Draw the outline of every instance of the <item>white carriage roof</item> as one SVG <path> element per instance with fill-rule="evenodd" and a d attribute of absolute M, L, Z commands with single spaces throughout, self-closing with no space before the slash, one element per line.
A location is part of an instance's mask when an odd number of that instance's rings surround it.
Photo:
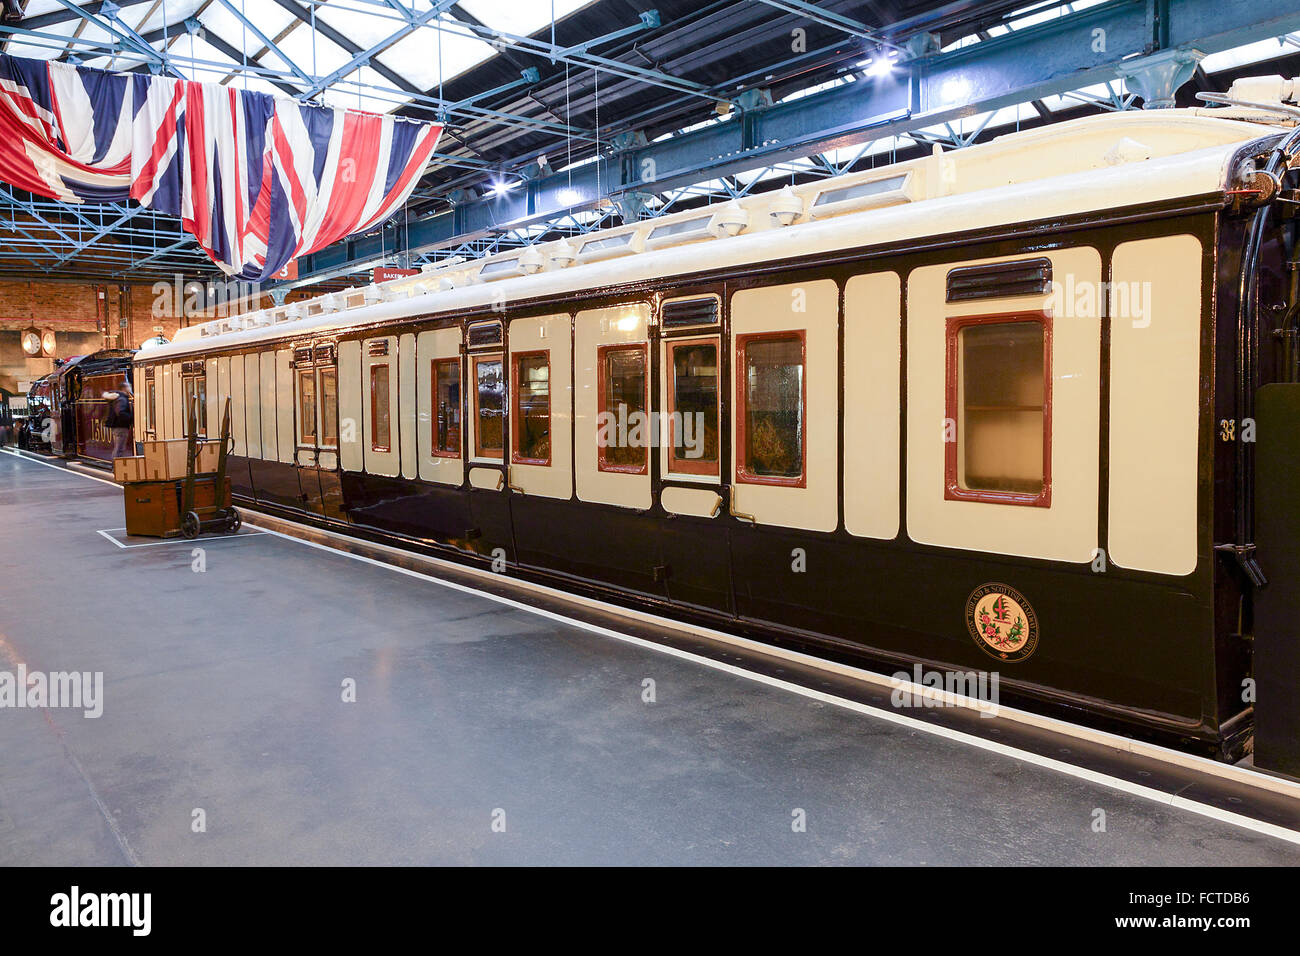
<path fill-rule="evenodd" d="M 1241 111 L 1195 109 L 1111 113 L 1004 136 L 988 143 L 905 162 L 753 196 L 746 199 L 539 244 L 484 259 L 427 266 L 417 275 L 181 329 L 173 343 L 140 350 L 135 360 L 144 362 L 426 314 L 437 314 L 612 287 L 644 279 L 690 273 L 1048 218 L 1207 194 L 1225 188 L 1228 161 L 1243 143 L 1284 130 L 1275 117 L 1231 118 Z"/>

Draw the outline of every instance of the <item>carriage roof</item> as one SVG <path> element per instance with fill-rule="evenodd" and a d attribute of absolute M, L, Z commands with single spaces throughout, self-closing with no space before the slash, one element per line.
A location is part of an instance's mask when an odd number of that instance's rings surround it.
<path fill-rule="evenodd" d="M 524 248 L 468 262 L 452 261 L 423 267 L 420 274 L 183 328 L 172 343 L 139 350 L 135 361 L 145 363 L 181 355 L 441 313 L 480 308 L 496 303 L 557 297 L 644 280 L 900 242 L 923 237 L 1211 194 L 1226 188 L 1229 161 L 1245 143 L 1283 131 L 1276 117 L 1265 114 L 1239 120 L 1240 110 L 1182 109 L 1111 113 L 1005 135 L 987 143 L 892 164 Z"/>

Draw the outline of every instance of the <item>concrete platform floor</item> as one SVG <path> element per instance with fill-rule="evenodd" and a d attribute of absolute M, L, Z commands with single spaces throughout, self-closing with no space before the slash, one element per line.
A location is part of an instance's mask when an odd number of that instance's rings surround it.
<path fill-rule="evenodd" d="M 103 671 L 104 713 L 96 720 L 69 709 L 0 709 L 0 864 L 1086 864 L 1261 865 L 1300 863 L 1300 846 L 867 716 L 271 534 L 124 549 L 98 532 L 122 526 L 121 490 L 78 475 L 0 452 L 0 671 Z M 356 681 L 356 703 L 341 700 L 346 679 Z M 641 701 L 646 678 L 655 680 L 656 702 Z M 1106 832 L 1093 832 L 1094 810 L 1106 811 Z M 806 832 L 791 828 L 797 808 L 806 812 Z M 194 546 L 204 550 L 205 571 L 194 571 Z M 206 832 L 194 832 L 195 810 L 203 810 Z"/>

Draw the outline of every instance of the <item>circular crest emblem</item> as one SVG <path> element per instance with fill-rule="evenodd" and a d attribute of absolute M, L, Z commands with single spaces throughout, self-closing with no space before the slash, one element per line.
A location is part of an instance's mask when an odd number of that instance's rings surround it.
<path fill-rule="evenodd" d="M 1003 661 L 1016 662 L 1028 658 L 1036 648 L 1038 640 L 1038 622 L 1032 606 L 1020 592 L 1010 586 L 998 583 L 987 583 L 975 589 L 966 603 L 966 623 L 975 643 L 990 656 Z"/>

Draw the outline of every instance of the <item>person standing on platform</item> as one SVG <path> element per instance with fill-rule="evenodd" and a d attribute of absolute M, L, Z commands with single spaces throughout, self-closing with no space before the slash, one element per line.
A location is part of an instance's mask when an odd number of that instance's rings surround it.
<path fill-rule="evenodd" d="M 133 417 L 130 400 L 124 392 L 105 392 L 104 397 L 108 403 L 108 409 L 104 421 L 105 426 L 109 429 L 112 439 L 111 457 L 115 459 L 119 457 L 128 457 L 132 454 L 131 443 L 131 435 L 133 423 Z"/>

